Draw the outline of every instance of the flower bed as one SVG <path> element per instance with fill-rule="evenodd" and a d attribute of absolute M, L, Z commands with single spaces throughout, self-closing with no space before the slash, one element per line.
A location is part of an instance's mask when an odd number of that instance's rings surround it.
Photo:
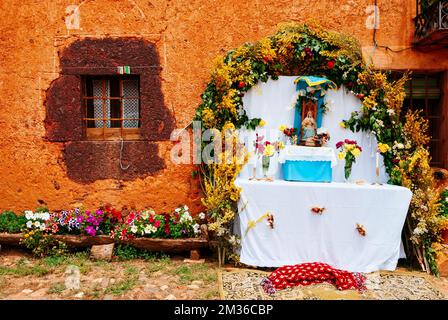
<path fill-rule="evenodd" d="M 132 211 L 125 214 L 108 206 L 106 206 L 95 211 L 87 211 L 79 208 L 72 210 L 50 213 L 43 209 L 34 212 L 26 210 L 24 216 L 16 216 L 9 212 L 0 214 L 0 221 L 4 221 L 0 226 L 0 244 L 15 245 L 23 245 L 31 250 L 37 255 L 45 255 L 56 247 L 66 246 L 78 248 L 114 243 L 121 243 L 131 245 L 141 249 L 170 252 L 178 252 L 201 249 L 208 246 L 208 238 L 205 215 L 201 213 L 198 218 L 193 218 L 190 214 L 187 206 L 182 206 L 176 209 L 171 213 L 157 214 L 151 209 L 140 211 Z M 202 227 L 198 223 L 203 223 Z"/>

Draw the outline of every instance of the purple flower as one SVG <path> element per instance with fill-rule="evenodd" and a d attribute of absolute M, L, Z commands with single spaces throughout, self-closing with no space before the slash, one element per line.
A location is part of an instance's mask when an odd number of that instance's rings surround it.
<path fill-rule="evenodd" d="M 91 226 L 87 226 L 85 230 L 87 234 L 89 234 L 91 236 L 95 236 L 96 234 L 96 229 Z"/>
<path fill-rule="evenodd" d="M 85 218 L 81 215 L 79 215 L 79 217 L 78 215 L 76 219 L 78 223 L 82 223 L 84 219 Z"/>

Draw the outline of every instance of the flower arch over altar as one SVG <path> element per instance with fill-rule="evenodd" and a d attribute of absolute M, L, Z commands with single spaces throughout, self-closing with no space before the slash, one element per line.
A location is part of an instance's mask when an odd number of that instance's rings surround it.
<path fill-rule="evenodd" d="M 340 125 L 350 131 L 370 131 L 382 145 L 381 149 L 386 171 L 390 177 L 389 183 L 405 186 L 412 190 L 413 194 L 405 230 L 408 255 L 416 257 L 422 267 L 436 272 L 431 244 L 437 241 L 441 229 L 448 223 L 437 216 L 437 206 L 438 196 L 432 186 L 433 182 L 426 146 L 429 139 L 427 135 L 427 123 L 416 113 L 403 114 L 401 109 L 404 96 L 405 77 L 395 82 L 390 82 L 384 73 L 367 67 L 362 57 L 359 43 L 353 38 L 336 32 L 326 31 L 321 28 L 295 24 L 285 24 L 273 35 L 262 39 L 255 43 L 247 43 L 221 57 L 216 58 L 210 81 L 202 95 L 203 101 L 197 110 L 195 120 L 202 121 L 202 130 L 214 128 L 221 131 L 244 128 L 255 129 L 264 123 L 261 118 L 251 118 L 243 106 L 245 93 L 258 83 L 277 79 L 281 76 L 291 76 L 308 75 L 325 77 L 359 98 L 362 104 L 359 112 L 352 113 Z M 211 220 L 209 228 L 221 247 L 226 249 L 228 256 L 237 260 L 238 239 L 232 233 L 232 226 L 236 213 L 236 202 L 239 196 L 239 190 L 233 183 L 243 167 L 234 156 L 232 164 L 226 162 L 199 165 L 205 194 L 203 201 Z M 239 141 L 235 136 L 234 145 Z"/>

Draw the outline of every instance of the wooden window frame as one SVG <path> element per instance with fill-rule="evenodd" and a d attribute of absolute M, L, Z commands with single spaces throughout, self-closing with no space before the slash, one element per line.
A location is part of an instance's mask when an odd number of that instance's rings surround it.
<path fill-rule="evenodd" d="M 409 100 L 409 110 L 421 110 L 423 118 L 427 119 L 430 123 L 434 124 L 436 121 L 435 130 L 439 136 L 435 137 L 430 136 L 428 147 L 431 152 L 431 145 L 435 144 L 439 146 L 437 152 L 438 157 L 434 157 L 436 154 L 431 154 L 432 159 L 430 165 L 436 167 L 447 167 L 447 161 L 444 157 L 446 139 L 443 135 L 444 120 L 446 116 L 444 113 L 445 108 L 444 107 L 445 92 L 444 87 L 444 75 L 442 72 L 434 71 L 416 71 L 410 76 L 409 85 L 409 92 L 410 96 L 406 96 L 405 99 Z M 430 112 L 429 107 L 428 88 L 429 90 L 428 81 L 429 77 L 438 77 L 438 84 L 440 91 L 440 95 L 437 108 L 437 113 Z M 413 81 L 412 83 L 413 74 L 415 78 L 424 78 L 425 84 L 425 97 L 420 100 L 424 100 L 424 105 L 414 105 L 417 99 L 412 97 L 413 91 Z M 394 71 L 394 78 L 400 76 L 404 73 L 399 71 Z"/>
<path fill-rule="evenodd" d="M 140 133 L 141 123 L 141 109 L 140 104 L 141 100 L 140 95 L 140 77 L 137 75 L 91 75 L 82 77 L 82 105 L 84 109 L 84 115 L 83 122 L 86 134 L 86 138 L 89 140 L 139 140 L 141 137 Z M 133 99 L 138 100 L 139 118 L 123 118 L 123 81 L 132 79 L 138 81 L 138 96 L 134 96 L 126 97 L 126 99 Z M 87 100 L 100 99 L 102 100 L 103 118 L 89 117 L 88 114 L 88 108 L 89 108 Z M 112 101 L 115 100 L 120 100 L 120 117 L 116 118 L 110 117 L 103 117 L 106 113 L 106 100 Z M 102 96 L 98 97 L 87 95 L 87 85 L 89 79 L 92 80 L 102 80 Z M 119 92 L 120 96 L 116 97 L 106 96 L 106 81 L 114 78 L 119 80 Z M 138 120 L 138 128 L 127 128 L 123 127 L 123 120 Z M 99 128 L 88 127 L 88 121 L 103 121 L 103 126 Z M 120 121 L 120 127 L 107 128 L 106 121 Z"/>

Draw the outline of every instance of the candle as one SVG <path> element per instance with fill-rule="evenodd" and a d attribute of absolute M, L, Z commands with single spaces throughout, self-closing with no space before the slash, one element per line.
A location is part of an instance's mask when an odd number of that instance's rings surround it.
<path fill-rule="evenodd" d="M 376 183 L 379 184 L 379 153 L 377 150 L 376 155 Z"/>

